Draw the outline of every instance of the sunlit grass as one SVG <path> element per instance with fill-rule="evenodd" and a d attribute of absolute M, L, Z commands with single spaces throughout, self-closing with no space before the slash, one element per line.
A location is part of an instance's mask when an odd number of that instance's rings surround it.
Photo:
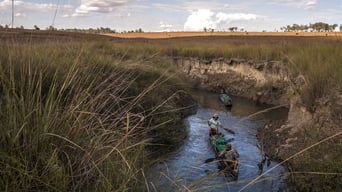
<path fill-rule="evenodd" d="M 330 94 L 334 92 L 340 92 L 342 89 L 342 64 L 341 58 L 342 46 L 340 42 L 332 42 L 328 43 L 314 43 L 310 46 L 304 47 L 297 47 L 290 55 L 290 68 L 293 76 L 301 74 L 306 78 L 307 85 L 301 96 L 303 100 L 309 109 L 313 107 L 316 101 L 324 96 L 329 97 Z"/>
<path fill-rule="evenodd" d="M 178 89 L 168 82 L 172 81 L 171 71 L 166 68 L 140 72 L 139 69 L 128 67 L 132 65 L 144 65 L 147 70 L 153 61 L 149 60 L 141 61 L 128 61 L 106 54 L 98 53 L 105 50 L 94 48 L 94 43 L 60 43 L 52 42 L 35 44 L 18 42 L 3 42 L 0 51 L 0 117 L 1 121 L 0 132 L 1 155 L 0 162 L 0 183 L 1 191 L 84 191 L 121 191 L 132 190 L 142 186 L 141 179 L 144 167 L 151 163 L 143 161 L 147 155 L 146 146 L 152 144 L 151 134 L 163 134 L 163 130 L 168 127 L 173 129 L 175 125 L 180 126 L 177 108 L 176 94 L 172 95 L 166 92 L 173 92 Z M 169 114 L 169 121 L 154 120 L 167 115 L 159 112 L 174 109 Z M 144 79 L 145 82 L 139 82 L 138 79 Z M 170 146 L 176 144 L 169 141 Z M 166 136 L 164 143 L 168 140 Z"/>

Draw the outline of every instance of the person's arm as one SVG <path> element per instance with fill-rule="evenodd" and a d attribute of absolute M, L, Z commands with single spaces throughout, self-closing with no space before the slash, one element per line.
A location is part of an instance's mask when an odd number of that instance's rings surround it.
<path fill-rule="evenodd" d="M 209 127 L 212 127 L 213 124 L 212 119 L 209 119 L 208 122 Z"/>

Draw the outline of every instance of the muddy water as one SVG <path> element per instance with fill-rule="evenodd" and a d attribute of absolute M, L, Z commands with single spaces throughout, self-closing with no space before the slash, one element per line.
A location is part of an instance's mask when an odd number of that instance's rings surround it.
<path fill-rule="evenodd" d="M 286 191 L 286 187 L 282 175 L 284 168 L 280 166 L 268 173 L 264 175 L 255 183 L 249 184 L 251 181 L 260 175 L 260 171 L 257 164 L 261 159 L 261 152 L 257 146 L 258 142 L 256 138 L 257 129 L 270 120 L 281 119 L 286 117 L 287 113 L 287 109 L 274 110 L 251 118 L 247 118 L 249 115 L 271 106 L 260 105 L 245 99 L 237 98 L 233 98 L 233 106 L 230 110 L 226 108 L 219 102 L 217 94 L 201 92 L 196 92 L 192 95 L 199 102 L 200 106 L 195 114 L 185 119 L 189 128 L 189 137 L 185 140 L 183 145 L 177 151 L 170 155 L 167 161 L 157 164 L 147 171 L 147 182 L 149 183 L 150 191 L 210 191 L 214 192 L 225 191 L 250 191 L 254 192 L 263 191 Z M 220 116 L 220 120 L 224 126 L 235 131 L 234 135 L 221 130 L 226 139 L 234 138 L 231 143 L 233 147 L 237 149 L 240 155 L 239 161 L 240 165 L 238 180 L 235 181 L 219 172 L 217 168 L 218 164 L 214 161 L 209 163 L 205 163 L 206 159 L 214 157 L 214 153 L 208 143 L 208 131 L 207 120 L 212 116 L 214 112 L 218 112 Z M 269 166 L 265 165 L 263 169 L 263 174 L 278 163 L 272 161 Z M 244 188 L 248 183 L 249 187 Z"/>

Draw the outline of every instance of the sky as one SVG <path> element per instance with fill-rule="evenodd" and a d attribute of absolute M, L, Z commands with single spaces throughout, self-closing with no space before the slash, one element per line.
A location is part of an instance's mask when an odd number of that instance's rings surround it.
<path fill-rule="evenodd" d="M 13 12 L 14 18 L 13 27 L 18 27 L 22 26 L 28 29 L 32 29 L 35 25 L 42 29 L 52 26 L 59 29 L 67 29 L 78 28 L 83 29 L 107 27 L 118 32 L 140 29 L 146 32 L 157 31 L 204 31 L 204 28 L 219 31 L 228 31 L 229 27 L 238 27 L 238 30 L 251 31 L 280 31 L 281 27 L 294 24 L 303 24 L 307 25 L 311 23 L 321 22 L 342 25 L 342 0 L 13 0 L 14 6 Z M 12 0 L 0 0 L 0 24 L 3 26 L 7 25 L 12 26 Z"/>

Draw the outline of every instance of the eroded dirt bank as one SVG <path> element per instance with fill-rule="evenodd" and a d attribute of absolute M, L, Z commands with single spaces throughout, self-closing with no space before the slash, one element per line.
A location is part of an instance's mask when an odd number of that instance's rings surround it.
<path fill-rule="evenodd" d="M 249 98 L 264 103 L 276 105 L 283 105 L 289 108 L 288 118 L 283 121 L 271 122 L 261 129 L 259 129 L 258 138 L 266 154 L 273 159 L 281 161 L 290 158 L 286 163 L 289 170 L 289 180 L 295 187 L 297 191 L 320 191 L 324 190 L 335 191 L 342 190 L 342 179 L 341 175 L 342 163 L 340 154 L 342 154 L 342 139 L 341 135 L 342 113 L 342 94 L 337 90 L 331 90 L 316 98 L 308 98 L 307 91 L 310 85 L 303 75 L 295 76 L 291 76 L 286 61 L 254 61 L 245 59 L 231 58 L 221 58 L 209 60 L 203 60 L 196 58 L 174 58 L 174 61 L 182 71 L 197 81 L 197 87 L 203 88 L 210 91 L 219 93 L 222 89 L 231 95 Z"/>
<path fill-rule="evenodd" d="M 234 58 L 221 58 L 209 60 L 203 60 L 196 58 L 174 58 L 174 62 L 178 65 L 180 69 L 198 82 L 197 86 L 213 92 L 220 92 L 222 88 L 230 95 L 239 96 L 255 100 L 264 103 L 278 105 L 288 104 L 287 89 L 289 80 L 288 76 L 287 63 L 283 61 L 256 61 Z"/>

